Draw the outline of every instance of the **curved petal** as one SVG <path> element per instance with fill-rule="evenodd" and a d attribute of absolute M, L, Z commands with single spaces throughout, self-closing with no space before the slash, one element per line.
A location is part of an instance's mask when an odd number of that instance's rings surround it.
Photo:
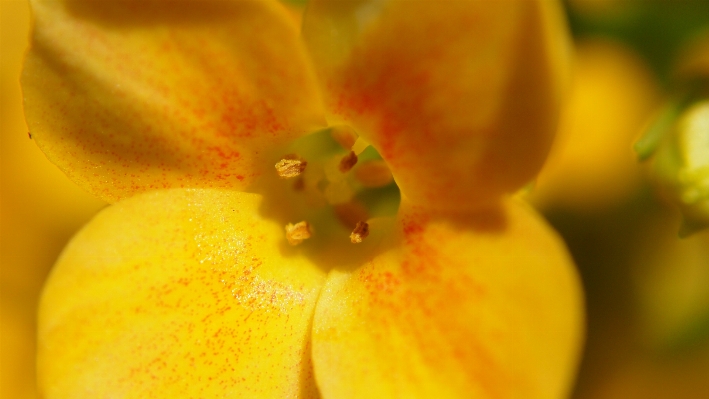
<path fill-rule="evenodd" d="M 349 123 L 374 145 L 391 167 L 404 196 L 412 202 L 453 209 L 468 209 L 525 185 L 538 172 L 547 153 L 554 133 L 567 58 L 565 36 L 558 4 L 552 1 L 402 1 L 356 0 L 332 2 L 313 0 L 306 11 L 303 33 L 319 74 L 331 123 Z"/>
<path fill-rule="evenodd" d="M 302 257 L 289 252 L 281 227 L 258 216 L 259 196 L 226 191 L 174 189 L 147 193 L 119 203 L 102 212 L 74 238 L 60 258 L 46 287 L 40 305 L 38 362 L 39 386 L 44 398 L 107 397 L 124 398 L 191 397 L 216 398 L 257 397 L 261 398 L 318 397 L 313 381 L 309 339 L 313 309 L 325 274 Z"/>
<path fill-rule="evenodd" d="M 275 1 L 225 1 L 221 0 L 168 2 L 159 0 L 138 1 L 36 0 L 33 4 L 35 26 L 22 77 L 27 120 L 32 135 L 49 158 L 77 183 L 110 202 L 150 189 L 176 187 L 225 187 L 243 189 L 265 170 L 271 172 L 274 162 L 268 156 L 268 150 L 323 125 L 324 120 L 313 74 L 298 38 L 298 32 L 292 17 Z"/>
<path fill-rule="evenodd" d="M 575 269 L 562 243 L 528 208 L 517 203 L 505 203 L 498 211 L 464 215 L 430 214 L 405 206 L 400 214 L 399 237 L 394 247 L 353 272 L 332 272 L 324 287 L 316 309 L 313 332 L 313 358 L 317 380 L 324 398 L 561 398 L 568 394 L 578 358 L 582 331 L 581 291 Z"/>

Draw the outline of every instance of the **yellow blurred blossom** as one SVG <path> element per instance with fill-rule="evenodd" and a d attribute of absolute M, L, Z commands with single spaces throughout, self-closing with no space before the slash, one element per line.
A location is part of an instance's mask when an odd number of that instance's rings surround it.
<path fill-rule="evenodd" d="M 22 57 L 26 49 L 29 32 L 29 5 L 23 0 L 1 0 L 0 5 L 0 52 L 2 56 L 0 67 L 0 325 L 0 397 L 22 399 L 37 398 L 35 374 L 36 309 L 42 284 L 52 264 L 73 232 L 84 223 L 105 204 L 82 191 L 71 182 L 40 152 L 29 138 L 23 115 L 19 79 Z"/>
<path fill-rule="evenodd" d="M 113 204 L 77 234 L 62 254 L 44 291 L 39 318 L 39 385 L 42 397 L 314 397 L 333 398 L 496 397 L 565 398 L 573 380 L 582 334 L 582 303 L 576 272 L 562 242 L 529 207 L 506 197 L 537 174 L 551 145 L 565 76 L 566 36 L 558 4 L 547 1 L 482 2 L 312 1 L 303 19 L 302 38 L 291 14 L 275 1 L 186 1 L 168 4 L 160 1 L 36 1 L 32 4 L 37 23 L 22 77 L 28 123 L 40 148 L 77 183 Z M 396 185 L 376 176 L 386 187 L 370 187 L 358 181 L 359 163 L 376 162 L 387 167 Z"/>
<path fill-rule="evenodd" d="M 623 203 L 640 187 L 642 178 L 636 155 L 632 152 L 632 144 L 648 121 L 659 102 L 659 87 L 652 73 L 642 60 L 629 48 L 608 39 L 585 39 L 577 45 L 572 90 L 563 110 L 557 139 L 547 162 L 537 179 L 531 194 L 532 202 L 544 209 L 553 208 L 587 211 L 598 210 Z"/>

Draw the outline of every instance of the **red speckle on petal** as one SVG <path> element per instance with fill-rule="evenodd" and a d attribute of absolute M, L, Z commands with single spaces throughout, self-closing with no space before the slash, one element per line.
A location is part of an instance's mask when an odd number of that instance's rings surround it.
<path fill-rule="evenodd" d="M 405 220 L 403 223 L 403 230 L 404 236 L 407 241 L 410 241 L 418 238 L 422 235 L 424 231 L 424 227 L 419 222 L 411 220 Z"/>
<path fill-rule="evenodd" d="M 370 120 L 371 138 L 383 157 L 388 160 L 398 158 L 399 152 L 407 149 L 402 147 L 400 136 L 413 126 L 427 135 L 432 132 L 437 118 L 427 117 L 429 113 L 425 102 L 430 96 L 431 77 L 429 71 L 413 71 L 408 61 L 395 56 L 380 57 L 380 59 L 390 61 L 377 71 L 364 74 L 358 70 L 349 70 L 342 73 L 350 77 L 332 92 L 341 93 L 334 101 L 335 112 L 356 123 L 363 120 Z M 411 91 L 408 95 L 402 95 L 402 87 Z"/>

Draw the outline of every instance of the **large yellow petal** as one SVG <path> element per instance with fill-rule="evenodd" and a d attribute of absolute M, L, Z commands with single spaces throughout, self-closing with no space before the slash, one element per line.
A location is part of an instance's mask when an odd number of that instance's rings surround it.
<path fill-rule="evenodd" d="M 330 122 L 350 124 L 376 147 L 391 168 L 404 196 L 413 202 L 454 209 L 466 209 L 497 198 L 524 185 L 540 169 L 553 138 L 567 58 L 566 33 L 561 20 L 558 4 L 553 1 L 400 1 L 356 0 L 332 2 L 313 0 L 305 15 L 303 33 L 317 69 L 325 93 Z"/>
<path fill-rule="evenodd" d="M 313 358 L 317 380 L 324 398 L 564 398 L 569 392 L 578 359 L 582 332 L 582 304 L 579 282 L 573 265 L 562 243 L 532 211 L 517 203 L 506 203 L 496 211 L 464 215 L 429 214 L 404 206 L 400 214 L 399 237 L 392 248 L 353 272 L 333 271 L 325 285 L 316 309 L 313 334 Z"/>
<path fill-rule="evenodd" d="M 324 276 L 322 271 L 295 253 L 285 242 L 282 227 L 257 215 L 261 196 L 228 191 L 174 189 L 147 193 L 116 204 L 101 213 L 74 238 L 60 258 L 45 289 L 40 306 L 38 372 L 40 390 L 44 398 L 253 398 L 317 397 L 310 358 L 310 332 L 313 310 Z"/>
<path fill-rule="evenodd" d="M 191 0 L 175 2 L 155 0 L 140 1 L 36 0 L 33 4 L 35 25 L 23 75 L 26 115 L 31 133 L 47 156 L 77 183 L 110 202 L 147 190 L 172 187 L 226 187 L 242 189 L 265 171 L 271 172 L 276 159 L 271 161 L 268 150 L 323 125 L 324 121 L 313 74 L 299 40 L 294 20 L 280 4 L 274 1 Z"/>

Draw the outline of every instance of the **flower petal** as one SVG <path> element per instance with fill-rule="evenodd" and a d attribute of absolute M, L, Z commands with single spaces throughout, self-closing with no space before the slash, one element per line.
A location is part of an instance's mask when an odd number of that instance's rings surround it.
<path fill-rule="evenodd" d="M 416 203 L 456 209 L 468 209 L 517 189 L 530 180 L 540 168 L 551 144 L 557 117 L 562 81 L 565 77 L 567 43 L 558 5 L 552 1 L 419 1 L 415 2 L 366 0 L 328 2 L 313 0 L 306 13 L 303 32 L 326 93 L 330 123 L 349 123 L 374 145 L 391 167 L 403 196 Z"/>
<path fill-rule="evenodd" d="M 572 263 L 562 243 L 528 208 L 517 203 L 505 203 L 498 212 L 458 215 L 424 213 L 404 204 L 400 214 L 399 237 L 389 250 L 353 272 L 333 271 L 324 287 L 316 309 L 313 333 L 313 358 L 317 380 L 324 398 L 561 398 L 568 394 L 578 358 L 582 331 L 582 310 L 579 282 Z"/>
<path fill-rule="evenodd" d="M 293 18 L 275 1 L 224 1 L 220 0 L 167 2 L 158 0 L 139 1 L 37 0 L 33 2 L 35 27 L 22 78 L 25 97 L 25 109 L 30 131 L 46 155 L 80 185 L 110 202 L 152 189 L 174 187 L 226 187 L 243 189 L 264 171 L 270 172 L 275 162 L 269 159 L 268 150 L 324 125 L 324 120 L 313 73 L 301 45 Z"/>
<path fill-rule="evenodd" d="M 312 313 L 325 274 L 302 257 L 296 256 L 284 240 L 282 227 L 257 216 L 261 196 L 226 191 L 174 189 L 147 193 L 119 203 L 102 212 L 74 238 L 60 258 L 45 290 L 40 306 L 38 371 L 40 389 L 44 398 L 91 397 L 175 398 L 180 397 L 257 397 L 261 398 L 318 397 L 313 381 L 309 342 Z"/>

